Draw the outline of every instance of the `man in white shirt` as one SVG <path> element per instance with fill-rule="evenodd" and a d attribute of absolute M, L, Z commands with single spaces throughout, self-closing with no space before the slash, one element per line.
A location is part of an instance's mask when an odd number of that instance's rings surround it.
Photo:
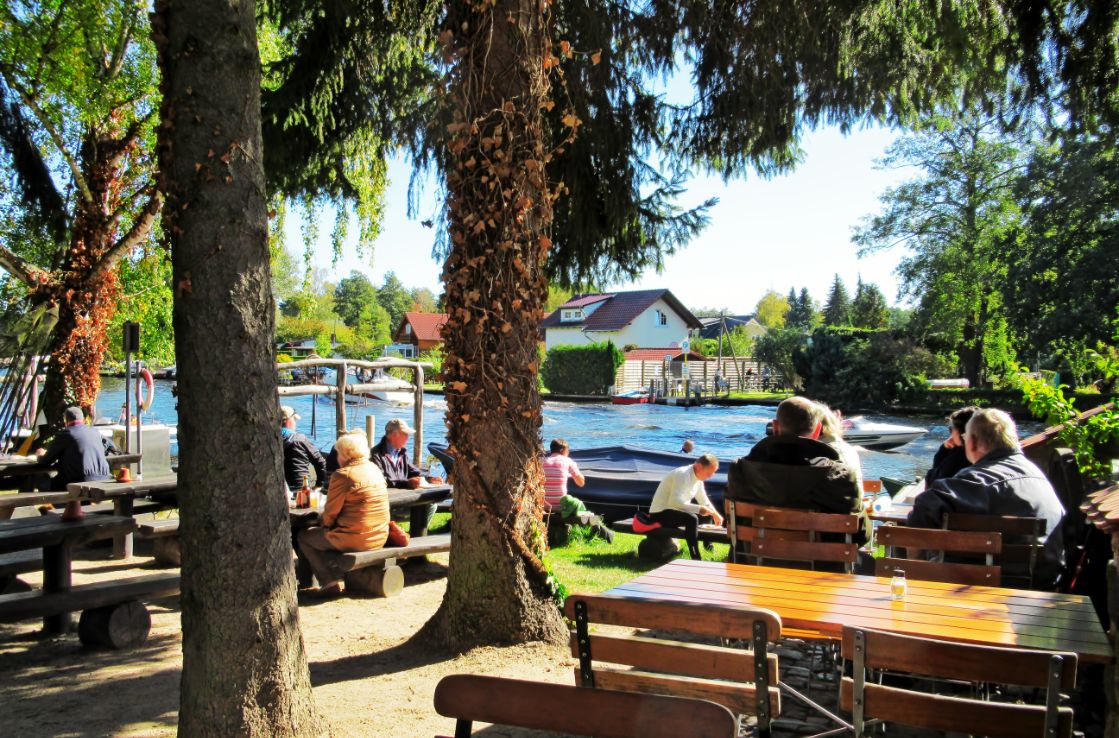
<path fill-rule="evenodd" d="M 723 518 L 708 499 L 703 483 L 714 475 L 719 465 L 718 459 L 712 454 L 703 454 L 694 464 L 678 468 L 670 472 L 659 484 L 650 507 L 650 517 L 665 528 L 683 528 L 692 559 L 699 560 L 701 556 L 697 538 L 698 520 L 700 516 L 710 516 L 717 525 L 722 525 Z"/>

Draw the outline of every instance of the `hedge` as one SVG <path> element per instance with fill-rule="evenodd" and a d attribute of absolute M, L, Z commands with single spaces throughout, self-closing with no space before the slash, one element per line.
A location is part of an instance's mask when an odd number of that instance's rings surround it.
<path fill-rule="evenodd" d="M 578 346 L 558 346 L 548 351 L 541 372 L 543 382 L 550 392 L 557 394 L 576 395 L 605 395 L 614 383 L 617 370 L 624 361 L 624 354 L 611 342 Z"/>

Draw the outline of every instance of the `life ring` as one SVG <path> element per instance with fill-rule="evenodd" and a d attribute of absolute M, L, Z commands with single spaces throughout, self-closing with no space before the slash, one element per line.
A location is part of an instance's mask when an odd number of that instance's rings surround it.
<path fill-rule="evenodd" d="M 153 377 L 148 369 L 142 368 L 138 375 L 136 385 L 136 399 L 138 409 L 146 412 L 152 406 L 154 399 L 154 384 Z M 146 399 L 142 390 L 146 384 Z"/>

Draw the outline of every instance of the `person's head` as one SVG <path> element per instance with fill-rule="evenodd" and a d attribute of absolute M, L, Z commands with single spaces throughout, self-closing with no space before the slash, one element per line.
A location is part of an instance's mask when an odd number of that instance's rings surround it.
<path fill-rule="evenodd" d="M 1006 412 L 995 409 L 983 409 L 975 411 L 967 424 L 964 438 L 965 444 L 965 452 L 969 461 L 974 464 L 991 452 L 1002 450 L 1019 450 L 1018 434 L 1014 421 Z"/>
<path fill-rule="evenodd" d="M 819 440 L 826 442 L 831 442 L 841 440 L 843 435 L 842 427 L 842 423 L 837 414 L 831 408 L 824 404 L 818 404 L 820 416 L 820 429 Z"/>
<path fill-rule="evenodd" d="M 408 425 L 403 419 L 395 418 L 388 421 L 385 426 L 385 435 L 392 447 L 399 450 L 405 447 L 409 437 L 416 431 Z"/>
<path fill-rule="evenodd" d="M 84 423 L 84 414 L 81 408 L 76 406 L 67 407 L 63 414 L 64 425 L 66 426 L 79 425 Z"/>
<path fill-rule="evenodd" d="M 300 418 L 300 417 L 292 406 L 282 405 L 280 408 L 280 420 L 282 428 L 295 429 L 296 427 L 296 423 Z"/>
<path fill-rule="evenodd" d="M 564 439 L 558 438 L 552 440 L 550 444 L 550 452 L 553 454 L 568 455 L 569 451 L 569 443 Z"/>
<path fill-rule="evenodd" d="M 967 423 L 979 408 L 975 406 L 970 406 L 953 411 L 948 417 L 949 429 L 950 436 L 945 445 L 951 448 L 963 447 Z"/>
<path fill-rule="evenodd" d="M 685 439 L 682 445 L 681 452 L 684 453 L 691 453 L 695 447 L 694 442 L 690 439 Z"/>
<path fill-rule="evenodd" d="M 697 479 L 701 481 L 705 481 L 713 476 L 718 469 L 719 462 L 715 455 L 710 453 L 705 453 L 699 457 L 693 465 L 693 469 Z"/>
<path fill-rule="evenodd" d="M 335 443 L 335 449 L 338 463 L 340 467 L 368 459 L 370 452 L 368 442 L 364 434 L 351 432 L 340 436 Z"/>
<path fill-rule="evenodd" d="M 819 437 L 821 428 L 821 415 L 819 407 L 816 403 L 806 398 L 797 396 L 788 398 L 779 404 L 774 421 L 774 434 L 780 436 L 797 436 L 815 439 Z"/>

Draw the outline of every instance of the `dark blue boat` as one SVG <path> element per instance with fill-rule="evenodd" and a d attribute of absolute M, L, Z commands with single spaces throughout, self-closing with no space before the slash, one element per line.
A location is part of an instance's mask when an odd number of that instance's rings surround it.
<path fill-rule="evenodd" d="M 669 471 L 694 462 L 696 457 L 686 454 L 660 451 L 634 446 L 621 445 L 574 450 L 570 451 L 570 457 L 577 462 L 586 482 L 582 489 L 569 484 L 569 491 L 584 502 L 588 508 L 610 520 L 629 518 L 639 509 L 647 511 L 659 483 Z M 728 461 L 721 458 L 719 471 L 705 483 L 706 492 L 716 509 L 722 510 L 723 492 L 726 488 Z M 453 458 L 444 444 L 432 443 L 427 447 L 442 463 L 453 483 Z"/>

